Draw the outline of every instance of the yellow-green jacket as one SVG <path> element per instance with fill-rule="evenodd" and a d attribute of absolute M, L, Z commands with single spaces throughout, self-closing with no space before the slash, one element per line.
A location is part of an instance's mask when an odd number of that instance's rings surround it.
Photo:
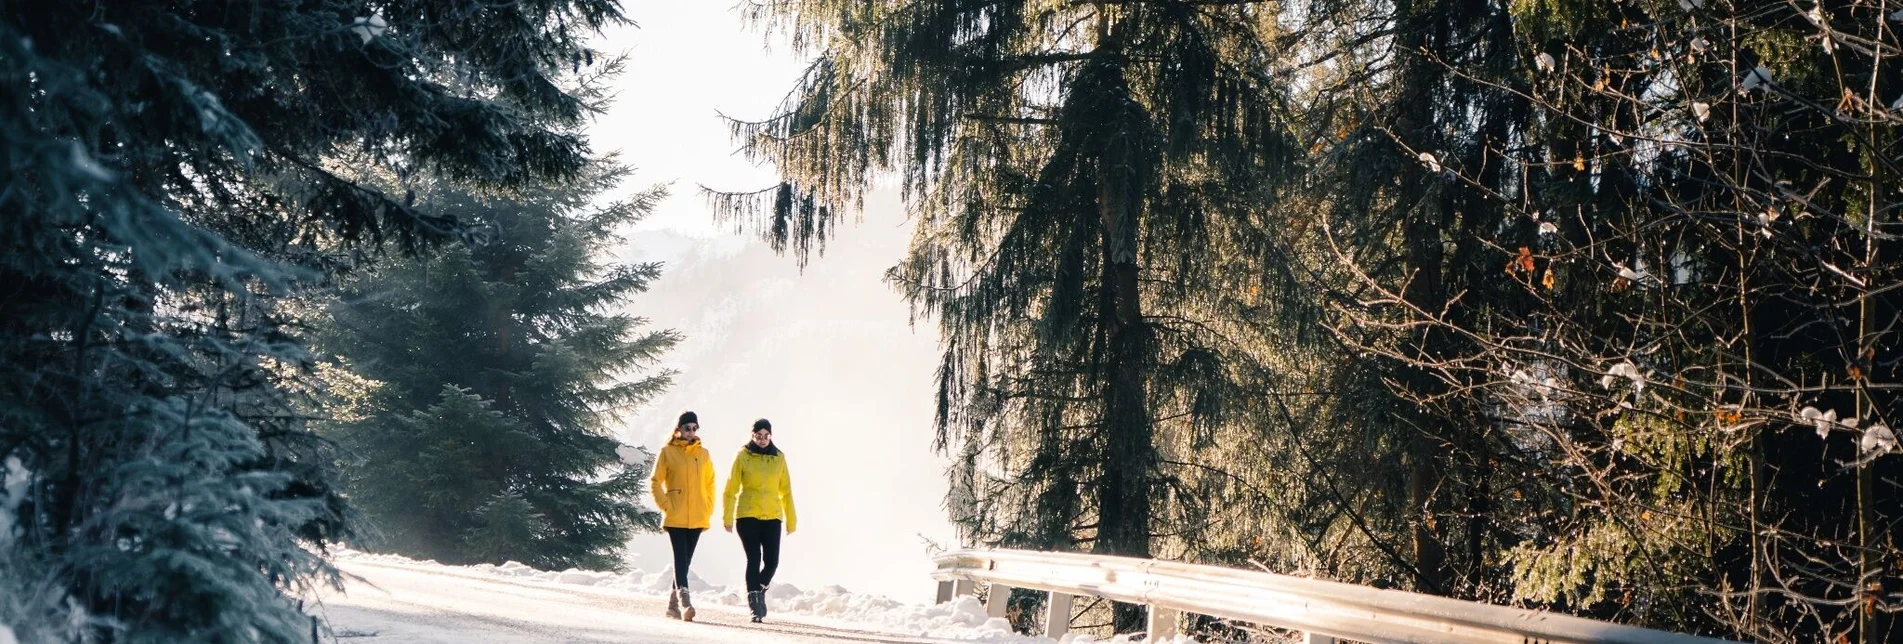
<path fill-rule="evenodd" d="M 650 489 L 656 504 L 664 514 L 663 526 L 696 529 L 710 528 L 714 497 L 714 472 L 710 455 L 697 438 L 691 441 L 674 438 L 662 449 L 653 468 Z"/>
<path fill-rule="evenodd" d="M 797 519 L 784 453 L 775 449 L 773 454 L 760 454 L 743 448 L 736 457 L 725 488 L 723 522 L 725 527 L 732 527 L 737 518 L 751 518 L 765 520 L 783 520 L 786 533 L 796 531 Z"/>

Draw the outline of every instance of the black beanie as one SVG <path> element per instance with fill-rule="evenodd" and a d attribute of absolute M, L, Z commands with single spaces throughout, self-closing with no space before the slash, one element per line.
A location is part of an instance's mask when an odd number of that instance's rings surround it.
<path fill-rule="evenodd" d="M 696 413 L 692 411 L 688 411 L 680 414 L 676 427 L 678 427 L 690 423 L 699 424 Z"/>
<path fill-rule="evenodd" d="M 770 421 L 764 418 L 760 418 L 753 423 L 752 428 L 753 431 L 758 431 L 764 429 L 770 432 L 772 428 Z"/>

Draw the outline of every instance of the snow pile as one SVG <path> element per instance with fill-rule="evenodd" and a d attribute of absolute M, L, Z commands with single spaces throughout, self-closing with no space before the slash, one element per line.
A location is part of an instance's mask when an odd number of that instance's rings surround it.
<path fill-rule="evenodd" d="M 11 628 L 3 624 L 0 624 L 0 644 L 19 644 L 18 640 Z"/>
<path fill-rule="evenodd" d="M 8 456 L 0 468 L 0 546 L 8 543 L 11 539 L 15 519 L 13 514 L 24 498 L 27 486 L 31 479 L 30 474 L 18 458 L 13 456 Z M 10 630 L 1 630 L 0 644 L 9 644 Z"/>
<path fill-rule="evenodd" d="M 854 593 L 837 585 L 808 590 L 782 583 L 768 589 L 769 608 L 773 616 L 799 616 L 799 622 L 820 626 L 992 644 L 1052 644 L 1053 639 L 1015 634 L 1003 618 L 988 618 L 984 605 L 976 597 L 964 597 L 945 604 L 924 605 L 901 602 L 886 597 Z M 447 572 L 536 583 L 595 587 L 657 597 L 664 596 L 672 586 L 672 572 L 631 571 L 618 573 L 579 570 L 543 571 L 512 561 L 501 565 L 447 566 L 434 562 L 341 549 L 336 554 L 338 560 L 439 567 Z M 714 585 L 690 572 L 689 583 L 698 605 L 747 606 L 743 587 Z M 1072 633 L 1061 640 L 1060 644 L 1125 644 L 1132 641 L 1127 635 L 1105 640 Z M 1193 643 L 1194 639 L 1180 638 L 1156 644 Z"/>

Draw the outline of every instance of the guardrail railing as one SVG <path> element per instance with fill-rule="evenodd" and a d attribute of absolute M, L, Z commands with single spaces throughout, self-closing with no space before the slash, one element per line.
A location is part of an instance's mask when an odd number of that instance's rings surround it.
<path fill-rule="evenodd" d="M 971 594 L 977 581 L 988 583 L 987 612 L 993 617 L 1003 617 L 1011 588 L 1049 591 L 1046 635 L 1057 639 L 1067 633 L 1074 597 L 1090 596 L 1149 607 L 1149 642 L 1176 635 L 1183 614 L 1197 614 L 1303 632 L 1309 644 L 1334 644 L 1339 639 L 1373 643 L 1448 644 L 1487 643 L 1514 644 L 1736 644 L 1725 640 L 1627 626 L 1544 611 L 1524 609 L 1254 571 L 1129 557 L 1005 550 L 956 551 L 936 557 L 939 602 Z"/>

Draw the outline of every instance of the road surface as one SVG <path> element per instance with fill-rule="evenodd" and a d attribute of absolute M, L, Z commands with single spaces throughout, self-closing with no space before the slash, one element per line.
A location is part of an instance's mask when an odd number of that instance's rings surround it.
<path fill-rule="evenodd" d="M 340 562 L 340 568 L 351 577 L 343 593 L 327 592 L 310 612 L 327 620 L 329 627 L 321 639 L 338 644 L 531 644 L 607 642 L 618 644 L 807 644 L 827 642 L 882 644 L 952 644 L 948 641 L 827 627 L 770 617 L 767 624 L 750 624 L 743 609 L 726 606 L 700 606 L 696 623 L 685 623 L 663 617 L 665 599 L 615 589 L 546 584 L 488 577 L 428 566 L 354 560 Z"/>

